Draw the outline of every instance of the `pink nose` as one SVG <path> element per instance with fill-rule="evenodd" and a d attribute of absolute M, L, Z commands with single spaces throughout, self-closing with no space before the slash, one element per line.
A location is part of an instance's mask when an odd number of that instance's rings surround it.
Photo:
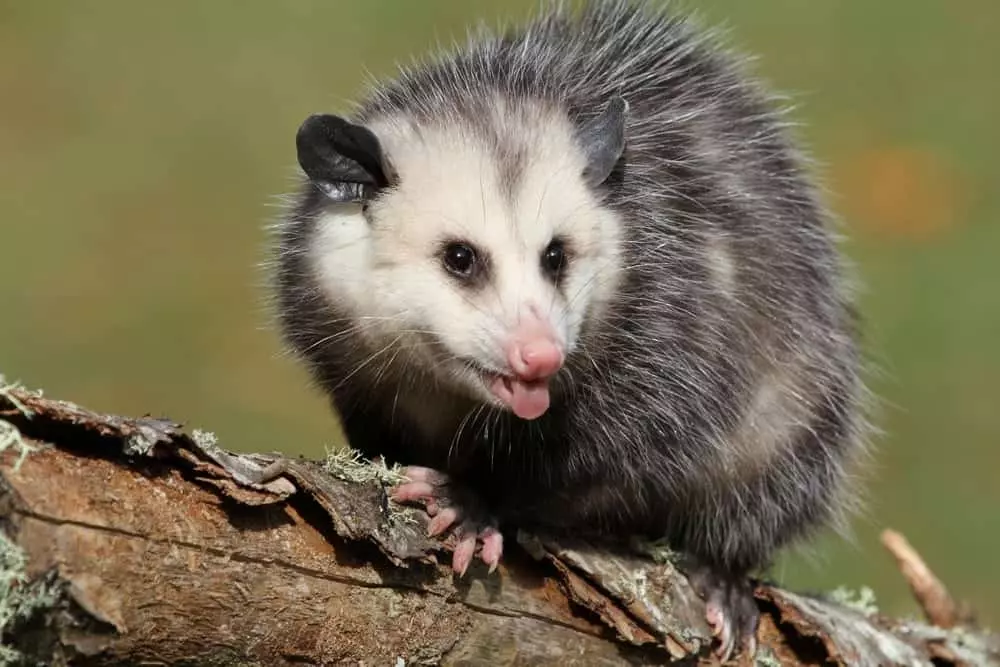
<path fill-rule="evenodd" d="M 553 341 L 547 338 L 534 338 L 522 341 L 511 346 L 508 356 L 508 362 L 515 373 L 520 379 L 527 381 L 545 379 L 555 374 L 561 367 L 563 363 L 563 353 L 560 347 Z"/>

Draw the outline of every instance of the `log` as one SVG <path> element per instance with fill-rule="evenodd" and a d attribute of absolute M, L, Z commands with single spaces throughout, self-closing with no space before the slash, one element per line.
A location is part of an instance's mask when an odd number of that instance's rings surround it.
<path fill-rule="evenodd" d="M 461 579 L 447 567 L 450 543 L 427 538 L 423 512 L 390 502 L 387 491 L 399 478 L 398 471 L 339 452 L 322 461 L 232 453 L 221 449 L 210 434 L 192 431 L 166 419 L 101 414 L 15 386 L 0 386 L 0 656 L 5 664 L 92 665 L 592 665 L 716 664 L 701 601 L 664 551 L 612 553 L 522 534 L 508 538 L 503 564 L 491 575 L 478 563 Z M 1000 639 L 960 618 L 946 629 L 917 621 L 886 618 L 867 606 L 828 596 L 797 594 L 761 581 L 754 593 L 762 611 L 756 665 L 1000 665 Z"/>

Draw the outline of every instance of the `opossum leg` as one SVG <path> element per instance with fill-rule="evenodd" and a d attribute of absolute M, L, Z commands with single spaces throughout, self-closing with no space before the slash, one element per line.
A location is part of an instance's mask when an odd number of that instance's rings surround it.
<path fill-rule="evenodd" d="M 452 569 L 462 577 L 474 558 L 477 546 L 481 543 L 480 557 L 492 573 L 498 565 L 503 549 L 503 539 L 495 520 L 486 510 L 474 492 L 454 484 L 446 474 L 430 468 L 412 466 L 405 469 L 403 474 L 410 480 L 393 489 L 392 498 L 398 502 L 415 501 L 422 503 L 431 519 L 428 525 L 428 534 L 432 536 L 443 535 L 453 531 L 457 540 L 453 555 Z"/>
<path fill-rule="evenodd" d="M 760 613 L 753 595 L 753 585 L 746 576 L 723 572 L 708 566 L 697 566 L 690 571 L 690 579 L 697 592 L 702 596 L 706 603 L 706 618 L 720 644 L 716 651 L 721 662 L 726 662 L 741 649 L 745 649 L 751 657 L 756 653 L 756 634 Z"/>

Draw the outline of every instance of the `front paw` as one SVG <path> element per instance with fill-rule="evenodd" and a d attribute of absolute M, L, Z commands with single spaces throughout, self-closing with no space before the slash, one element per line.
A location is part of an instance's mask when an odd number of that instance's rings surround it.
<path fill-rule="evenodd" d="M 719 643 L 716 654 L 722 662 L 727 662 L 741 649 L 753 658 L 756 651 L 756 632 L 760 617 L 760 613 L 753 595 L 754 584 L 745 576 L 725 572 L 706 565 L 700 565 L 693 568 L 689 573 L 693 586 L 706 602 L 706 619 Z"/>
<path fill-rule="evenodd" d="M 503 552 L 503 538 L 497 527 L 497 522 L 486 510 L 474 492 L 454 484 L 446 474 L 430 468 L 411 466 L 402 472 L 410 480 L 393 488 L 392 499 L 398 502 L 417 502 L 423 505 L 431 519 L 428 525 L 428 533 L 432 536 L 445 535 L 453 532 L 458 540 L 453 554 L 452 569 L 462 577 L 475 556 L 477 546 L 481 544 L 480 557 L 492 573 L 496 568 Z"/>

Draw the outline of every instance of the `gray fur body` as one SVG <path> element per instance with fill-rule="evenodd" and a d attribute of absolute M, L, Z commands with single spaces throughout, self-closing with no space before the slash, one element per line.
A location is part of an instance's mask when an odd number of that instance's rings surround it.
<path fill-rule="evenodd" d="M 557 109 L 579 126 L 619 93 L 628 103 L 625 154 L 609 179 L 593 191 L 623 222 L 623 277 L 600 317 L 585 317 L 578 343 L 554 383 L 552 408 L 533 422 L 451 392 L 440 376 L 416 363 L 401 367 L 360 338 L 357 323 L 321 290 L 307 259 L 327 199 L 308 183 L 278 230 L 276 298 L 284 334 L 333 401 L 351 444 L 367 455 L 444 470 L 459 487 L 471 488 L 502 525 L 623 540 L 634 534 L 663 539 L 717 571 L 740 576 L 769 562 L 776 549 L 837 518 L 847 498 L 848 465 L 863 448 L 862 388 L 851 298 L 829 221 L 774 105 L 713 41 L 684 21 L 629 2 L 594 2 L 573 19 L 562 7 L 546 13 L 523 30 L 500 36 L 481 35 L 457 52 L 408 69 L 396 80 L 379 86 L 352 118 L 360 124 L 395 116 L 419 123 L 459 124 L 487 138 L 506 184 L 512 189 L 522 175 L 525 136 L 493 122 L 489 107 L 497 93 L 530 122 L 533 104 Z M 424 405 L 425 419 L 399 406 Z"/>

